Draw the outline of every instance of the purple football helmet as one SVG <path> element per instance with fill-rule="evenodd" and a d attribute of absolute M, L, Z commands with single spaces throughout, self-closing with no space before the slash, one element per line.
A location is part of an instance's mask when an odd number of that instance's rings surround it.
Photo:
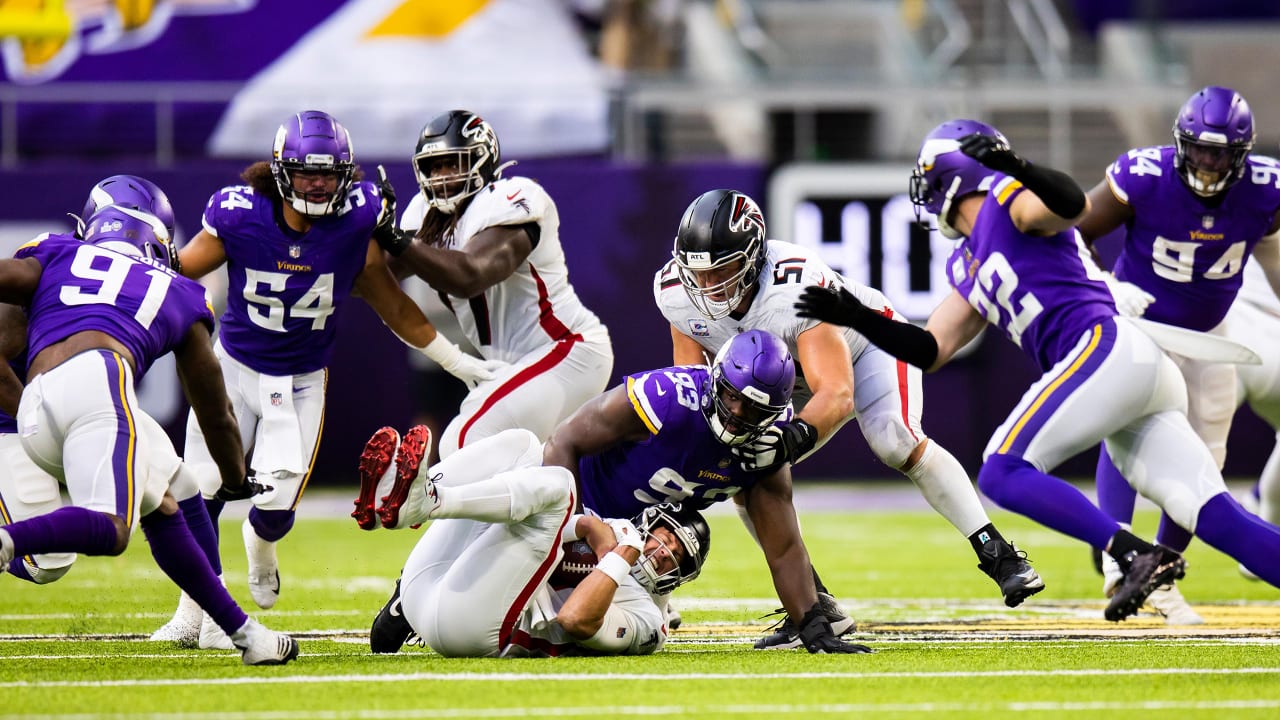
<path fill-rule="evenodd" d="M 709 386 L 704 394 L 703 411 L 714 434 L 724 444 L 734 446 L 751 441 L 768 429 L 789 406 L 796 378 L 794 361 L 785 344 L 777 337 L 766 331 L 754 329 L 736 335 L 720 349 L 715 358 L 709 378 Z"/>
<path fill-rule="evenodd" d="M 492 127 L 478 115 L 465 110 L 454 110 L 439 115 L 428 122 L 420 132 L 412 160 L 416 177 L 423 195 L 429 206 L 447 214 L 455 212 L 462 201 L 478 192 L 501 175 L 502 168 L 500 148 L 497 136 Z"/>
<path fill-rule="evenodd" d="M 175 216 L 171 205 L 165 193 L 156 185 L 147 179 L 132 175 L 114 175 L 100 181 L 92 189 L 89 197 L 79 217 L 77 236 L 83 236 L 87 220 L 95 214 L 99 209 L 108 205 L 115 205 L 145 212 L 160 220 L 167 230 L 169 239 L 175 238 Z"/>
<path fill-rule="evenodd" d="M 86 220 L 84 239 L 86 243 L 100 246 L 127 255 L 149 259 L 155 264 L 161 264 L 176 271 L 180 270 L 176 249 L 162 221 L 157 217 L 142 210 L 120 205 L 108 205 L 100 208 Z"/>
<path fill-rule="evenodd" d="M 1175 167 L 1179 176 L 1191 191 L 1202 197 L 1210 197 L 1221 193 L 1244 176 L 1247 157 L 1254 144 L 1255 132 L 1251 110 L 1242 96 L 1228 87 L 1208 86 L 1189 98 L 1180 110 L 1172 130 L 1175 143 Z"/>
<path fill-rule="evenodd" d="M 936 216 L 939 232 L 951 239 L 958 239 L 961 235 L 950 223 L 951 211 L 955 202 L 969 194 L 987 190 L 993 172 L 959 150 L 959 140 L 975 133 L 997 137 L 1004 140 L 1004 136 L 992 126 L 974 120 L 956 119 L 944 122 L 929 133 L 923 141 L 909 185 L 910 199 L 916 207 L 917 222 L 927 226 L 920 216 L 921 207 Z"/>
<path fill-rule="evenodd" d="M 273 176 L 283 199 L 298 212 L 309 217 L 317 217 L 335 214 L 344 204 L 355 172 L 354 155 L 349 134 L 346 129 L 328 114 L 320 111 L 304 111 L 296 114 L 278 128 L 273 147 L 271 165 Z M 295 179 L 313 179 L 317 176 L 337 181 L 333 188 L 295 189 Z"/>

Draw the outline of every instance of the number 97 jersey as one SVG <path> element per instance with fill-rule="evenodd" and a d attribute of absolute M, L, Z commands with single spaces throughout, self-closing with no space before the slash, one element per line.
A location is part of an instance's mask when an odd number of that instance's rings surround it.
<path fill-rule="evenodd" d="M 278 376 L 302 374 L 327 367 L 332 353 L 337 323 L 335 311 L 349 297 L 357 276 L 362 270 L 381 202 L 375 186 L 368 182 L 353 183 L 344 207 L 334 215 L 311 219 L 311 228 L 302 234 L 283 227 L 283 220 L 277 220 L 277 203 L 245 186 L 225 187 L 210 199 L 203 216 L 203 228 L 222 242 L 226 253 L 229 284 L 227 307 L 221 319 L 220 343 L 231 357 L 259 373 Z"/>

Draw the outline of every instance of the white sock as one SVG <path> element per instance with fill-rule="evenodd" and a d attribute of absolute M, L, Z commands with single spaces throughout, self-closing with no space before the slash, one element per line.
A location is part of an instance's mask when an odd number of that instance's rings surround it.
<path fill-rule="evenodd" d="M 966 538 L 990 522 L 989 518 L 979 499 L 973 484 L 961 464 L 944 448 L 930 440 L 924 452 L 915 465 L 903 473 L 915 483 L 930 506 L 952 524 Z"/>

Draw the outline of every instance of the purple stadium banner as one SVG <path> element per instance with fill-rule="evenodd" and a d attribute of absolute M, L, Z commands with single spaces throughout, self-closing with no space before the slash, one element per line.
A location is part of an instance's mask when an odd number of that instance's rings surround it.
<path fill-rule="evenodd" d="M 687 166 L 620 166 L 600 159 L 522 161 L 513 171 L 542 182 L 559 205 L 562 235 L 572 280 L 582 298 L 610 328 L 616 351 L 615 376 L 669 364 L 669 330 L 652 303 L 651 276 L 669 257 L 674 232 L 686 204 L 708 188 L 733 187 L 763 198 L 767 172 L 762 167 L 726 164 Z M 314 482 L 354 486 L 356 459 L 365 439 L 381 425 L 406 426 L 415 410 L 406 351 L 363 303 L 354 302 L 340 315 L 339 346 L 331 370 L 327 421 Z M 976 471 L 985 442 L 1037 375 L 1030 362 L 1012 345 L 992 335 L 970 355 L 925 378 L 926 398 L 924 424 L 929 435 L 950 449 L 969 470 Z M 146 167 L 43 164 L 21 172 L 0 171 L 0 183 L 6 190 L 0 225 L 22 224 L 64 229 L 64 214 L 80 210 L 90 186 L 104 176 L 124 172 L 146 175 L 167 190 L 178 214 L 181 235 L 194 233 L 207 198 L 222 185 L 235 183 L 242 163 L 205 160 L 162 171 Z M 801 478 L 901 478 L 873 457 L 855 425 L 851 425 L 796 470 Z M 1259 472 L 1272 445 L 1273 432 L 1246 410 L 1238 415 L 1228 458 L 1227 474 L 1254 476 Z M 388 171 L 402 198 L 410 197 L 415 186 L 408 162 L 390 164 Z M 1073 476 L 1091 475 L 1096 451 L 1068 462 L 1063 472 Z M 162 419 L 179 440 L 185 413 Z"/>

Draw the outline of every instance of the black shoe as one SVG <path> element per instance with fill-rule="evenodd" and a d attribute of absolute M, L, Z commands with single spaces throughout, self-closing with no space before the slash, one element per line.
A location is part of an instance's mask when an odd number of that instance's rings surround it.
<path fill-rule="evenodd" d="M 371 652 L 378 654 L 397 653 L 415 631 L 404 617 L 401 610 L 400 580 L 397 579 L 393 594 L 374 619 L 369 635 Z"/>
<path fill-rule="evenodd" d="M 1115 622 L 1125 619 L 1138 611 L 1151 593 L 1161 586 L 1185 576 L 1186 562 L 1176 551 L 1157 545 L 1152 551 L 1136 555 L 1131 561 L 1122 581 L 1118 586 L 1104 613 L 1105 619 Z"/>
<path fill-rule="evenodd" d="M 774 630 L 771 634 L 759 640 L 753 645 L 753 649 L 774 650 L 791 649 L 802 646 L 798 630 L 790 617 L 782 607 L 770 615 L 782 614 L 781 620 L 773 626 Z M 818 597 L 820 606 L 831 625 L 833 635 L 838 637 L 854 630 L 855 622 L 839 606 L 834 597 L 827 593 L 819 592 Z"/>
<path fill-rule="evenodd" d="M 996 582 L 1002 592 L 1006 606 L 1011 608 L 1020 605 L 1026 598 L 1043 590 L 1045 586 L 1043 581 L 1027 560 L 1025 553 L 1006 541 L 993 539 L 984 544 L 980 553 L 981 562 L 978 567 Z"/>

